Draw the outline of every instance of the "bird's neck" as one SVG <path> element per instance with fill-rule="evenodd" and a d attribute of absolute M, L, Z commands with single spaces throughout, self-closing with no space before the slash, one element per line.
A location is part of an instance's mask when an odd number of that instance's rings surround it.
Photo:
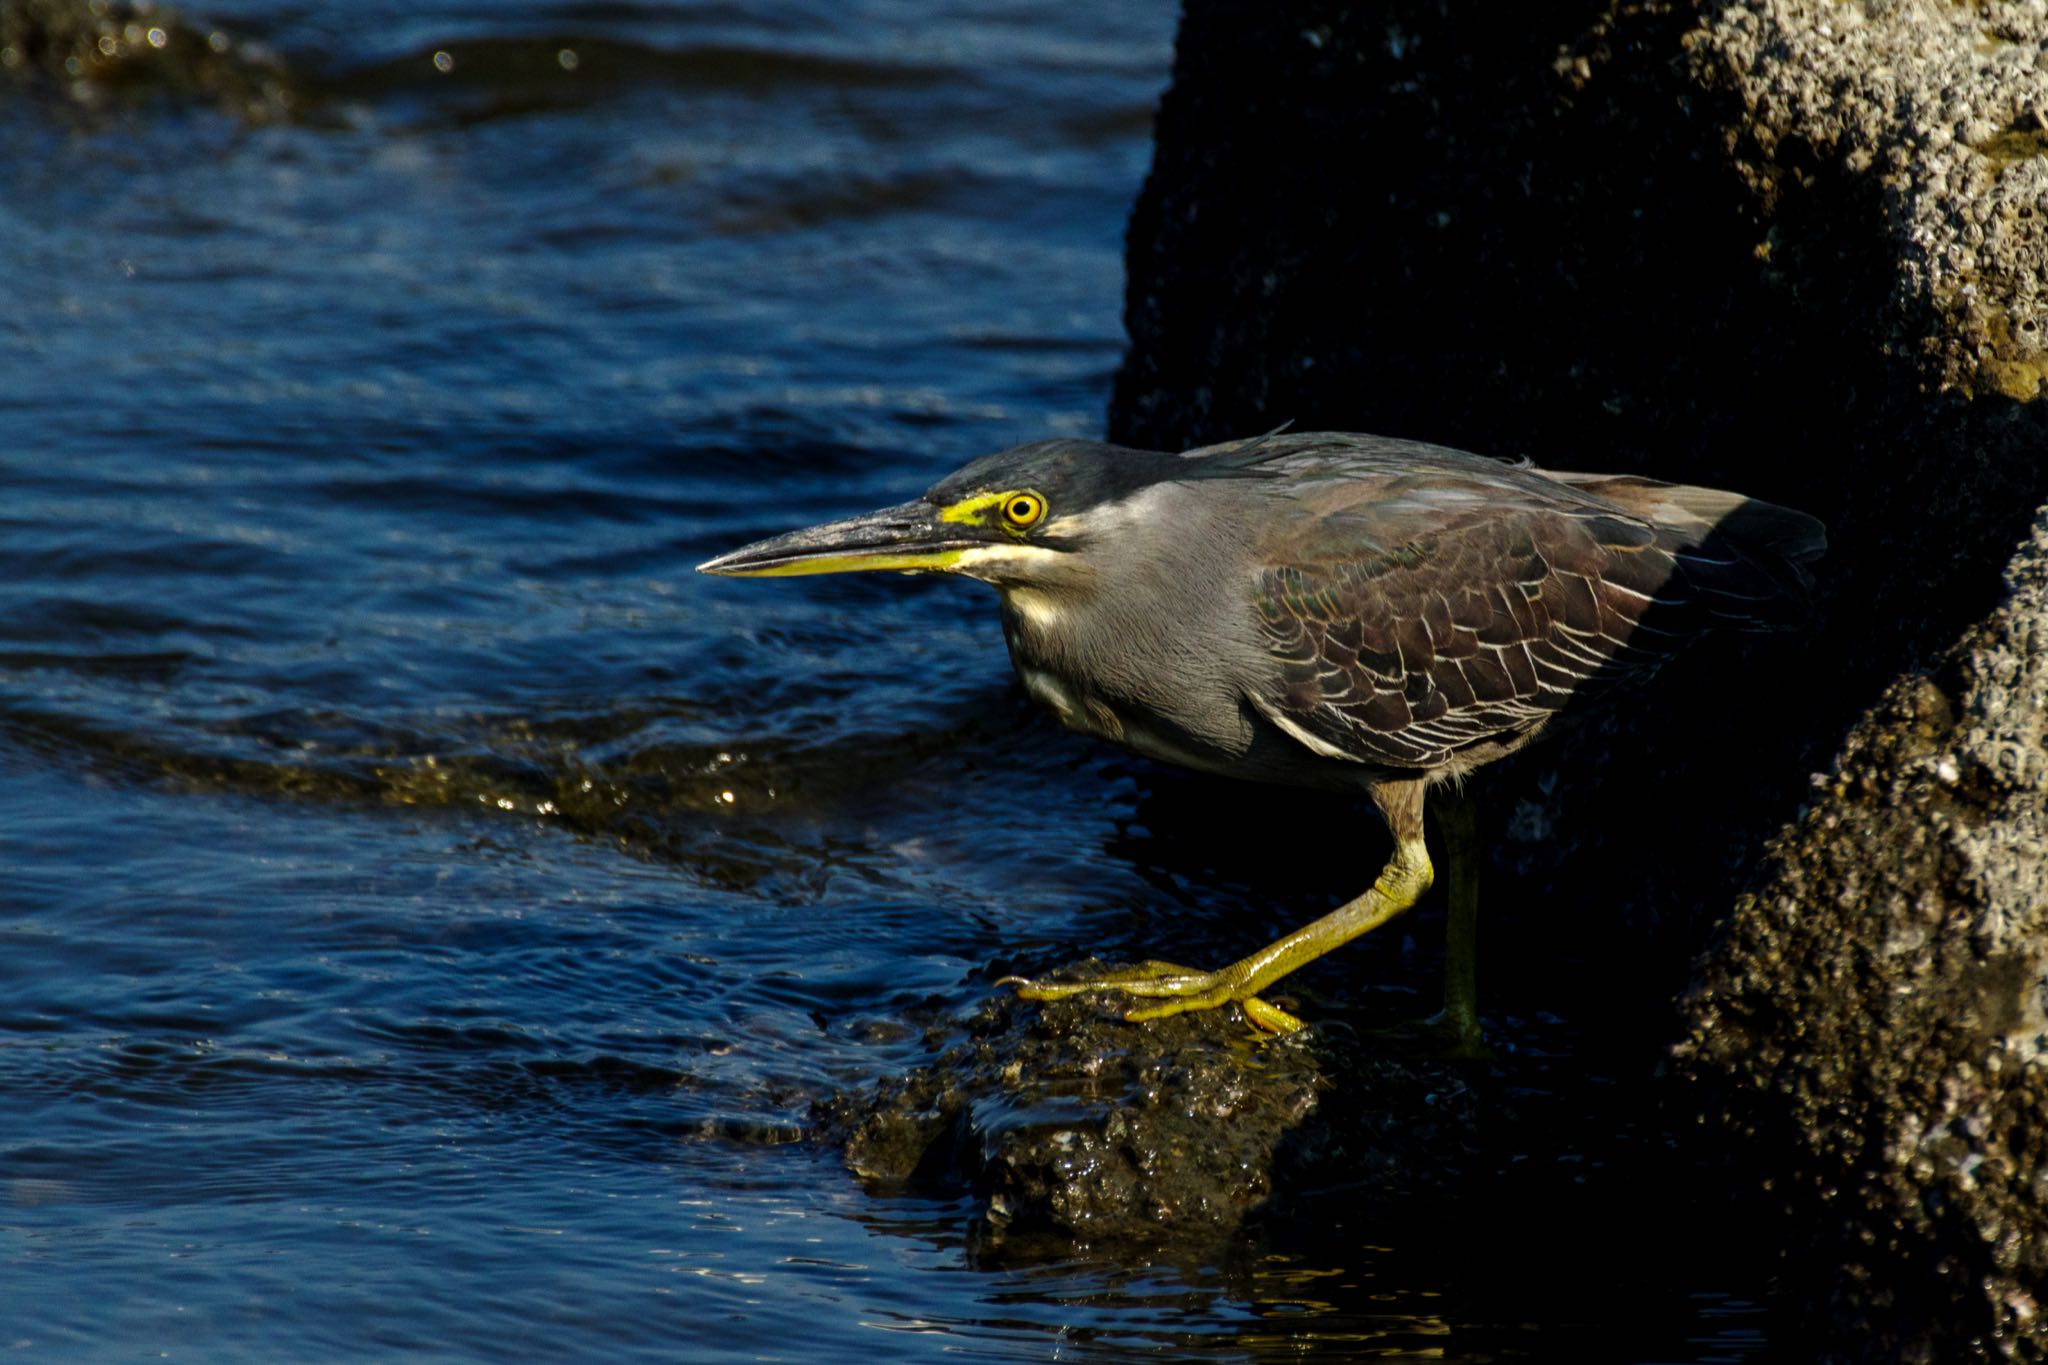
<path fill-rule="evenodd" d="M 1013 634 L 1021 632 L 1040 648 L 1054 648 L 1058 640 L 1067 634 L 1073 624 L 1073 613 L 1085 606 L 1085 602 L 1076 588 L 1065 586 L 1020 585 L 1004 587 L 1001 592 L 1005 618 Z"/>

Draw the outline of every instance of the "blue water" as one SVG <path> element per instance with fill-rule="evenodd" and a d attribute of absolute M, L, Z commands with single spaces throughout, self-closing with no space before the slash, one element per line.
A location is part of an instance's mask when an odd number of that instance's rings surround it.
<path fill-rule="evenodd" d="M 974 454 L 1050 434 L 1097 435 L 1120 349 L 1121 235 L 1172 53 L 1173 6 L 1153 0 L 1104 8 L 945 0 L 678 5 L 364 0 L 343 7 L 232 0 L 209 14 L 320 79 L 318 118 L 264 127 L 168 99 L 86 109 L 0 89 L 0 242 L 10 281 L 0 348 L 0 1349 L 32 1359 L 648 1359 L 1525 1358 L 1748 1359 L 1756 1310 L 1722 1284 L 1671 1283 L 1648 1308 L 1594 1286 L 1563 1304 L 1508 1304 L 1446 1259 L 1357 1237 L 1232 1267 L 1102 1260 L 1003 1270 L 969 1259 L 961 1197 L 873 1195 L 803 1136 L 810 1102 L 929 1060 L 920 1022 L 968 1012 L 1006 966 L 1142 944 L 1160 924 L 1219 907 L 1218 943 L 1304 918 L 1343 886 L 1209 865 L 1152 833 L 1142 802 L 1168 776 L 1057 731 L 1014 691 L 990 605 L 972 585 L 910 581 L 713 582 L 690 566 L 751 537 L 905 498 Z M 1345 969 L 1393 975 L 1409 945 L 1389 941 Z"/>

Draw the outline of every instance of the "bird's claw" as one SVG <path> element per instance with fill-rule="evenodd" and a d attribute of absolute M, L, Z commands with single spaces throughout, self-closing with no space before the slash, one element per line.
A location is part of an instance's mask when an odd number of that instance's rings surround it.
<path fill-rule="evenodd" d="M 1217 1008 L 1235 1002 L 1255 1028 L 1271 1034 L 1289 1034 L 1305 1026 L 1302 1020 L 1248 992 L 1226 972 L 1202 971 L 1154 959 L 1128 968 L 1107 971 L 1076 981 L 1050 981 L 1011 976 L 1001 978 L 997 984 L 1015 986 L 1020 998 L 1039 1000 L 1062 999 L 1089 992 L 1108 990 L 1159 1002 L 1127 1009 L 1123 1016 L 1127 1022 L 1143 1022 L 1187 1012 Z"/>

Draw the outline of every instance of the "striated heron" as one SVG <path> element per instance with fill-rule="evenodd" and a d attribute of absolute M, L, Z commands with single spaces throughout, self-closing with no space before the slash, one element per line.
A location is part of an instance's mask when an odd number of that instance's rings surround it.
<path fill-rule="evenodd" d="M 1414 442 L 1339 433 L 1276 434 L 1173 455 L 1073 440 L 1038 441 L 974 461 L 904 505 L 762 541 L 700 565 L 703 573 L 758 577 L 868 570 L 957 573 L 996 586 L 1012 661 L 1027 690 L 1072 728 L 1193 769 L 1264 781 L 1369 794 L 1392 832 L 1395 848 L 1368 891 L 1317 920 L 1217 972 L 1153 961 L 1079 981 L 1007 979 L 1031 999 L 1110 989 L 1138 999 L 1133 1021 L 1236 1002 L 1256 1026 L 1288 1033 L 1302 1021 L 1259 998 L 1279 977 L 1408 910 L 1434 880 L 1424 841 L 1424 792 L 1533 741 L 1566 704 L 1645 677 L 1694 637 L 1713 628 L 1779 629 L 1804 619 L 1811 563 L 1824 551 L 1824 528 L 1809 516 L 1736 494 L 1633 477 L 1546 471 Z M 1472 963 L 1471 833 L 1466 823 L 1455 835 L 1444 1020 L 1459 1048 L 1480 1046 Z"/>

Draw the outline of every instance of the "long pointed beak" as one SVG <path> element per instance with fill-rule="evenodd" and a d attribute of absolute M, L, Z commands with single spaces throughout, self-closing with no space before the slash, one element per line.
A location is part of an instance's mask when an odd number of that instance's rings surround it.
<path fill-rule="evenodd" d="M 701 573 L 739 577 L 791 576 L 858 571 L 940 571 L 956 566 L 963 552 L 985 542 L 968 525 L 943 521 L 934 506 L 918 501 L 756 542 L 696 566 Z"/>

